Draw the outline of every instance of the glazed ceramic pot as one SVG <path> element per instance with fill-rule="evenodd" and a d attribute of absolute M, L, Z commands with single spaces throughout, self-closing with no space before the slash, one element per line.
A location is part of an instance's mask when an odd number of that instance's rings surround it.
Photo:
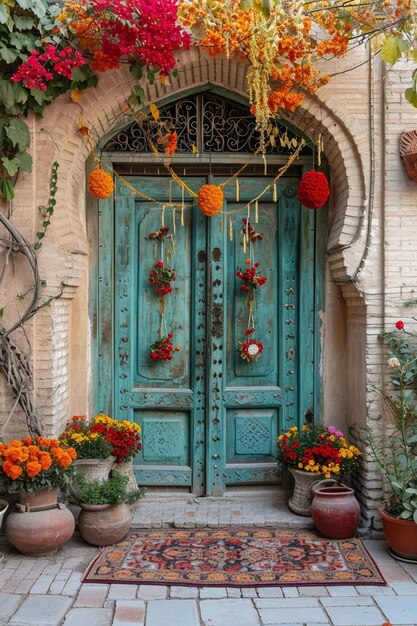
<path fill-rule="evenodd" d="M 75 523 L 72 513 L 62 504 L 57 503 L 56 497 L 57 489 L 44 489 L 33 493 L 19 492 L 15 510 L 9 514 L 5 522 L 5 535 L 9 542 L 24 555 L 33 556 L 47 555 L 55 552 L 63 546 L 71 537 L 74 531 Z"/>
<path fill-rule="evenodd" d="M 117 543 L 123 539 L 129 530 L 132 522 L 132 516 L 129 506 L 125 503 L 93 505 L 92 504 L 80 503 L 81 509 L 78 519 L 78 526 L 81 536 L 89 543 L 99 546 L 105 546 Z"/>
<path fill-rule="evenodd" d="M 360 519 L 360 506 L 354 495 L 354 490 L 349 487 L 343 485 L 320 487 L 313 485 L 313 500 L 311 506 L 311 514 L 315 525 L 322 535 L 327 538 L 336 539 L 347 539 L 355 536 L 357 531 Z"/>
<path fill-rule="evenodd" d="M 413 521 L 401 519 L 391 515 L 382 509 L 380 509 L 379 514 L 382 520 L 385 538 L 389 546 L 391 555 L 395 558 L 402 560 L 409 561 L 417 563 L 417 524 Z"/>

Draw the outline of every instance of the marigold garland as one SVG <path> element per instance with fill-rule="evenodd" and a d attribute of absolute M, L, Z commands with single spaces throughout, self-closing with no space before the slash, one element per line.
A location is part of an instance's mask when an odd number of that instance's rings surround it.
<path fill-rule="evenodd" d="M 219 213 L 223 206 L 223 190 L 218 186 L 211 184 L 205 184 L 198 191 L 197 199 L 200 209 L 204 215 L 210 217 Z"/>
<path fill-rule="evenodd" d="M 97 168 L 91 172 L 89 176 L 88 185 L 90 193 L 95 197 L 99 199 L 106 199 L 110 197 L 113 193 L 114 187 L 113 179 L 111 175 L 100 168 Z"/>
<path fill-rule="evenodd" d="M 324 173 L 314 170 L 309 171 L 304 174 L 300 181 L 298 189 L 298 197 L 300 201 L 306 208 L 313 209 L 317 209 L 323 206 L 326 202 L 330 194 L 330 191 L 328 181 Z"/>

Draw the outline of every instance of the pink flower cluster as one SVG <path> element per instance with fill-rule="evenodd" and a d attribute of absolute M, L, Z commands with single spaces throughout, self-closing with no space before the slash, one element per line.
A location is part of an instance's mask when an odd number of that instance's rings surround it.
<path fill-rule="evenodd" d="M 11 78 L 12 82 L 21 82 L 27 89 L 38 89 L 44 91 L 47 89 L 47 83 L 55 78 L 55 73 L 72 80 L 73 71 L 77 68 L 85 64 L 85 60 L 82 54 L 69 46 L 59 50 L 55 45 L 48 44 L 45 50 L 42 54 L 37 50 L 32 50 L 29 56 L 18 68 Z"/>
<path fill-rule="evenodd" d="M 178 7 L 178 0 L 129 0 L 89 0 L 79 5 L 84 15 L 78 11 L 69 27 L 79 39 L 80 47 L 94 56 L 91 65 L 94 69 L 101 70 L 118 67 L 121 57 L 136 57 L 140 64 L 159 70 L 165 76 L 175 67 L 174 51 L 180 47 L 189 48 L 191 41 L 190 35 L 177 23 Z"/>
<path fill-rule="evenodd" d="M 160 69 L 162 75 L 166 75 L 175 67 L 175 61 L 173 51 L 181 47 L 189 49 L 191 41 L 190 35 L 181 29 L 177 23 L 178 5 L 178 0 L 154 0 L 150 2 L 146 0 L 138 0 L 139 7 L 140 21 L 138 28 L 138 38 L 140 45 L 136 51 L 141 63 Z"/>

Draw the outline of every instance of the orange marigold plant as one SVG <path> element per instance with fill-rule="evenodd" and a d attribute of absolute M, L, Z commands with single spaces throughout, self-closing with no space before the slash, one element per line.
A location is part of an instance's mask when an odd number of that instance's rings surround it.
<path fill-rule="evenodd" d="M 100 168 L 97 168 L 91 172 L 89 176 L 88 185 L 90 193 L 95 197 L 99 199 L 106 199 L 110 197 L 114 190 L 114 186 L 113 179 L 111 175 Z"/>
<path fill-rule="evenodd" d="M 72 463 L 77 457 L 74 447 L 62 446 L 58 440 L 38 436 L 33 438 L 28 437 L 21 440 L 16 439 L 7 444 L 0 442 L 0 483 L 5 485 L 14 491 L 21 491 L 32 492 L 44 488 L 59 486 L 62 490 L 66 491 L 73 471 Z"/>
<path fill-rule="evenodd" d="M 200 209 L 204 215 L 210 217 L 219 213 L 223 206 L 223 192 L 221 188 L 212 184 L 205 184 L 198 191 L 197 199 Z"/>

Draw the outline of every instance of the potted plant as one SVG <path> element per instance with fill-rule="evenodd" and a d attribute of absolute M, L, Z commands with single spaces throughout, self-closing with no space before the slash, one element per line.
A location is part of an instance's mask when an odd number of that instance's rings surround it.
<path fill-rule="evenodd" d="M 341 431 L 333 426 L 315 425 L 307 423 L 300 429 L 292 426 L 285 434 L 278 436 L 278 461 L 288 468 L 293 476 L 295 481 L 294 491 L 288 503 L 291 510 L 300 515 L 310 515 L 313 496 L 312 486 L 322 480 L 330 481 L 334 484 L 338 481 L 340 476 L 354 469 L 357 465 L 360 452 L 357 447 L 348 442 Z"/>
<path fill-rule="evenodd" d="M 91 432 L 99 433 L 112 448 L 112 455 L 115 459 L 115 463 L 113 467 L 117 472 L 128 476 L 128 489 L 133 490 L 138 488 L 132 465 L 133 460 L 135 456 L 142 448 L 140 433 L 141 429 L 137 423 L 126 420 L 119 421 L 108 416 L 102 413 L 100 413 L 92 419 Z"/>
<path fill-rule="evenodd" d="M 73 447 L 77 451 L 76 471 L 82 468 L 87 473 L 87 477 L 91 480 L 103 480 L 107 479 L 116 459 L 112 454 L 113 447 L 105 438 L 101 433 L 93 429 L 93 424 L 87 420 L 86 416 L 82 415 L 72 417 L 64 432 L 60 435 L 59 440 L 65 445 Z"/>
<path fill-rule="evenodd" d="M 67 493 L 73 471 L 73 463 L 76 458 L 76 451 L 72 447 L 61 445 L 59 440 L 36 436 L 0 444 L 0 483 L 6 486 L 10 492 L 16 492 L 17 496 L 16 510 L 11 512 L 6 519 L 5 526 L 6 538 L 23 554 L 33 555 L 46 554 L 56 551 L 72 536 L 74 529 L 74 518 L 64 505 L 56 503 L 58 488 Z"/>
<path fill-rule="evenodd" d="M 76 476 L 78 500 L 81 510 L 78 519 L 78 525 L 81 535 L 88 543 L 101 546 L 114 544 L 122 540 L 130 528 L 132 520 L 131 512 L 128 505 L 134 502 L 143 495 L 143 490 L 139 489 L 129 491 L 127 487 L 129 477 L 113 471 L 110 477 L 104 481 L 96 479 L 92 481 L 87 478 L 85 473 L 82 469 Z"/>
<path fill-rule="evenodd" d="M 385 537 L 389 545 L 391 554 L 398 558 L 417 562 L 417 338 L 406 330 L 403 321 L 399 320 L 396 324 L 396 330 L 382 335 L 388 349 L 389 357 L 387 363 L 389 367 L 390 383 L 380 391 L 392 425 L 387 433 L 388 441 L 383 438 L 378 441 L 373 433 L 368 433 L 367 441 L 374 461 L 382 475 L 388 488 L 387 498 L 379 512 L 382 520 Z"/>

